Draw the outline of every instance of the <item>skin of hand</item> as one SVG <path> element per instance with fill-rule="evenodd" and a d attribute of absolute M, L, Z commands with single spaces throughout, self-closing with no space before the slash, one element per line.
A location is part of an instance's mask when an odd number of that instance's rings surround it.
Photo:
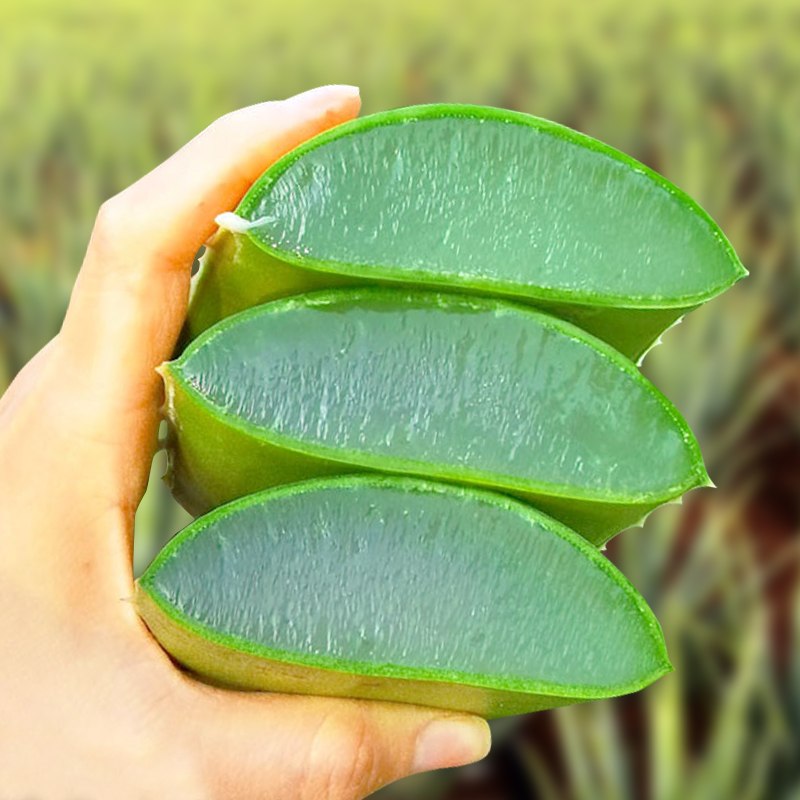
<path fill-rule="evenodd" d="M 131 605 L 134 515 L 146 487 L 157 436 L 163 388 L 154 368 L 171 355 L 186 312 L 192 262 L 200 246 L 215 231 L 214 216 L 232 209 L 264 168 L 307 138 L 359 114 L 360 98 L 354 86 L 325 86 L 286 100 L 248 107 L 220 118 L 164 163 L 101 207 L 60 333 L 27 364 L 0 401 L 0 796 L 5 800 L 267 800 L 353 800 L 412 773 L 470 763 L 485 756 L 491 743 L 487 723 L 477 717 L 400 704 L 225 690 L 201 683 L 179 670 L 151 636 Z"/>

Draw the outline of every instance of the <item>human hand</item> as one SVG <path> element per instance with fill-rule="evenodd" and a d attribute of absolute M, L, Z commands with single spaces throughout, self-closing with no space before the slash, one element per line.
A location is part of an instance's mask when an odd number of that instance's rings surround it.
<path fill-rule="evenodd" d="M 199 247 L 213 233 L 216 214 L 233 209 L 249 186 L 270 163 L 306 139 L 357 114 L 361 102 L 354 88 L 330 85 L 283 101 L 249 107 L 220 118 L 162 165 L 101 207 L 61 331 L 22 371 L 0 401 L 0 796 L 4 800 L 243 800 L 347 800 L 364 797 L 382 785 L 415 772 L 469 763 L 486 755 L 490 738 L 484 719 L 393 703 L 229 691 L 201 683 L 179 670 L 151 636 L 131 605 L 134 515 L 146 486 L 157 437 L 163 385 L 153 368 L 170 357 L 185 316 L 192 262 Z"/>

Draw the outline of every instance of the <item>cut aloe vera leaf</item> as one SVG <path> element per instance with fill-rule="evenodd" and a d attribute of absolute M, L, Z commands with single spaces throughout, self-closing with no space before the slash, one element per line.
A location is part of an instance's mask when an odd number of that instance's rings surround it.
<path fill-rule="evenodd" d="M 719 227 L 688 195 L 642 164 L 612 148 L 558 124 L 516 112 L 476 106 L 432 105 L 393 110 L 345 123 L 306 142 L 271 166 L 254 184 L 211 244 L 193 290 L 187 326 L 187 340 L 226 314 L 299 291 L 328 288 L 342 281 L 395 283 L 515 298 L 575 322 L 636 360 L 681 316 L 729 287 L 747 273 Z"/>
<path fill-rule="evenodd" d="M 366 471 L 400 473 L 492 488 L 523 498 L 599 544 L 642 519 L 653 508 L 708 480 L 697 442 L 676 409 L 640 373 L 633 363 L 603 342 L 567 322 L 517 304 L 454 294 L 363 287 L 357 290 L 333 290 L 276 301 L 227 318 L 193 341 L 179 358 L 160 367 L 166 386 L 165 414 L 170 424 L 168 484 L 185 508 L 196 515 L 240 496 L 280 484 L 326 475 Z"/>
<path fill-rule="evenodd" d="M 168 544 L 137 583 L 136 606 L 158 640 L 175 659 L 213 683 L 247 689 L 379 699 L 468 711 L 487 717 L 505 716 L 636 691 L 671 670 L 660 626 L 640 595 L 605 557 L 565 526 L 514 500 L 488 492 L 402 478 L 349 476 L 305 482 L 248 496 L 195 521 Z"/>

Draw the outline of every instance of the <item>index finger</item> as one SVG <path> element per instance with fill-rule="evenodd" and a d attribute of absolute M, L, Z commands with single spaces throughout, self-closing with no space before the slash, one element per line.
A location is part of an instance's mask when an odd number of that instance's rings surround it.
<path fill-rule="evenodd" d="M 125 216 L 135 213 L 136 226 L 148 232 L 153 247 L 179 266 L 192 261 L 198 249 L 215 229 L 214 219 L 219 213 L 234 208 L 248 188 L 269 165 L 302 142 L 322 131 L 357 115 L 361 105 L 357 87 L 337 85 L 320 87 L 282 101 L 264 103 L 237 110 L 218 119 L 164 163 L 115 198 L 112 203 L 124 207 Z"/>
<path fill-rule="evenodd" d="M 133 291 L 136 299 L 164 297 L 160 311 L 174 318 L 165 328 L 173 331 L 182 321 L 181 308 L 167 302 L 162 293 L 188 292 L 189 271 L 197 250 L 215 229 L 214 219 L 219 213 L 234 208 L 245 192 L 266 167 L 305 140 L 330 127 L 356 116 L 361 105 L 357 88 L 348 86 L 324 86 L 282 101 L 268 102 L 235 111 L 217 120 L 157 168 L 103 205 L 93 232 L 91 242 L 72 297 L 65 324 L 65 346 L 87 343 L 83 334 L 89 327 L 93 334 L 119 334 L 119 326 L 106 327 L 107 320 L 98 319 L 94 302 L 97 292 L 112 292 L 117 297 Z M 168 356 L 171 345 L 167 331 L 153 331 L 152 343 L 162 356 Z M 162 360 L 150 358 L 146 365 L 149 370 Z M 173 284 L 177 270 L 179 288 Z"/>
<path fill-rule="evenodd" d="M 104 204 L 98 216 L 82 269 L 79 274 L 58 342 L 59 393 L 78 419 L 69 418 L 115 454 L 110 476 L 146 485 L 162 384 L 154 368 L 170 357 L 186 313 L 191 266 L 198 249 L 214 230 L 217 214 L 234 208 L 247 189 L 272 162 L 313 135 L 357 115 L 360 105 L 358 89 L 348 86 L 323 86 L 286 100 L 251 106 L 221 117 L 156 169 Z"/>

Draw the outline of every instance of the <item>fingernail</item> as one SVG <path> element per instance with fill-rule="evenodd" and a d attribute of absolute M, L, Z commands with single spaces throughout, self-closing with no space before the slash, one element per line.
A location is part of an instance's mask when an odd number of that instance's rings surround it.
<path fill-rule="evenodd" d="M 326 85 L 318 87 L 288 98 L 288 100 L 293 102 L 312 103 L 316 101 L 329 101 L 334 98 L 342 100 L 355 98 L 359 96 L 360 92 L 358 87 L 349 85 Z"/>
<path fill-rule="evenodd" d="M 418 735 L 412 769 L 414 773 L 443 768 L 460 766 L 472 763 L 485 757 L 489 751 L 491 742 L 490 732 L 486 721 L 478 719 L 437 719 L 428 724 Z"/>

